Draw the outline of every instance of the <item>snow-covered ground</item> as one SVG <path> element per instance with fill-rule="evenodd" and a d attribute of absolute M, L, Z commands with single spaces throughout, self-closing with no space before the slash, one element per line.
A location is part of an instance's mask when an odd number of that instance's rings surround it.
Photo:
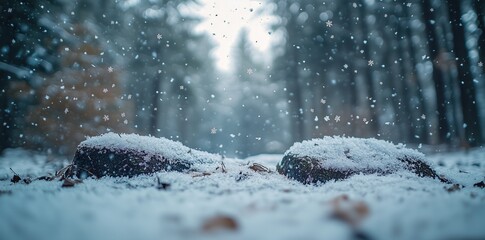
<path fill-rule="evenodd" d="M 283 155 L 259 155 L 243 160 L 225 159 L 225 173 L 219 169 L 204 173 L 181 173 L 173 172 L 133 178 L 119 178 L 87 179 L 71 188 L 61 188 L 62 182 L 37 180 L 29 184 L 21 182 L 14 184 L 9 181 L 13 177 L 10 167 L 23 178 L 29 176 L 33 178 L 52 173 L 61 166 L 45 157 L 33 154 L 23 150 L 8 150 L 0 160 L 0 239 L 40 239 L 53 240 L 76 239 L 90 240 L 103 239 L 281 239 L 351 239 L 360 237 L 370 239 L 485 239 L 485 189 L 472 185 L 485 179 L 485 149 L 476 149 L 467 154 L 463 152 L 431 155 L 427 157 L 438 173 L 465 187 L 460 189 L 431 178 L 420 178 L 413 174 L 404 171 L 386 176 L 368 175 L 357 175 L 345 180 L 323 184 L 318 186 L 306 185 L 290 180 L 274 172 L 276 164 Z M 255 171 L 249 168 L 254 161 L 268 167 L 273 172 Z M 171 184 L 167 189 L 158 188 L 157 177 L 164 183 Z"/>

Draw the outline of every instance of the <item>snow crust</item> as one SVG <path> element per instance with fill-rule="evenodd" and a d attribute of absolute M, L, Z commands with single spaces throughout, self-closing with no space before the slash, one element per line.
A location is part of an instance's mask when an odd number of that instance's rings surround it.
<path fill-rule="evenodd" d="M 150 155 L 159 155 L 171 160 L 181 159 L 189 161 L 193 163 L 208 163 L 215 162 L 221 159 L 220 156 L 206 152 L 192 149 L 179 142 L 174 141 L 164 138 L 159 138 L 147 136 L 143 136 L 136 134 L 119 134 L 110 132 L 99 136 L 91 137 L 80 143 L 78 147 L 88 147 L 98 149 L 110 149 L 115 151 L 120 150 L 133 150 L 137 152 L 144 152 Z"/>
<path fill-rule="evenodd" d="M 383 176 L 375 174 L 354 176 L 342 181 L 330 181 L 321 185 L 306 185 L 290 180 L 275 172 L 275 163 L 282 159 L 283 155 L 261 155 L 242 160 L 234 159 L 224 159 L 224 170 L 213 168 L 205 174 L 197 173 L 164 172 L 131 178 L 117 178 L 87 179 L 71 188 L 62 188 L 60 181 L 35 181 L 29 184 L 9 182 L 12 176 L 11 167 L 22 177 L 28 176 L 37 177 L 54 169 L 52 160 L 45 156 L 18 149 L 7 151 L 0 159 L 0 239 L 19 240 L 35 239 L 44 240 L 87 240 L 116 239 L 120 240 L 143 239 L 273 239 L 283 240 L 306 239 L 354 239 L 353 234 L 356 230 L 364 233 L 371 239 L 437 239 L 485 239 L 485 189 L 474 187 L 474 183 L 485 180 L 485 149 L 478 149 L 470 152 L 446 153 L 428 156 L 438 173 L 465 187 L 454 191 L 452 186 L 430 178 L 421 178 L 410 172 L 401 171 Z M 369 209 L 369 213 L 360 224 L 353 226 L 334 218 L 334 199 L 346 194 L 351 201 L 363 202 Z M 202 227 L 208 219 L 221 215 L 233 218 L 239 227 L 234 231 L 204 232 Z M 247 168 L 254 162 L 264 165 L 274 172 L 256 172 Z M 167 190 L 157 189 L 157 177 L 163 182 L 171 184 Z"/>
<path fill-rule="evenodd" d="M 326 136 L 325 138 L 314 139 L 296 143 L 288 150 L 286 151 L 285 155 L 293 155 L 299 157 L 309 157 L 320 161 L 325 168 L 344 170 L 351 169 L 356 170 L 373 169 L 387 172 L 391 172 L 405 169 L 406 165 L 397 159 L 403 159 L 407 156 L 409 161 L 418 160 L 425 161 L 425 155 L 415 150 L 407 148 L 402 144 L 396 145 L 390 142 L 379 140 L 372 138 L 365 138 L 341 137 L 337 136 L 331 137 Z"/>

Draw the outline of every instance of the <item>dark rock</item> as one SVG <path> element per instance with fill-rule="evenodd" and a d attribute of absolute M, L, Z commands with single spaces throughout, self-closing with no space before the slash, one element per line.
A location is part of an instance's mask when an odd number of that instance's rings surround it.
<path fill-rule="evenodd" d="M 335 170 L 331 169 L 327 169 L 320 164 L 320 160 L 314 159 L 310 157 L 306 156 L 301 157 L 289 154 L 284 156 L 281 162 L 276 167 L 277 172 L 286 176 L 291 179 L 293 179 L 306 184 L 321 182 L 323 183 L 332 180 L 337 180 L 344 179 L 356 173 L 350 170 L 344 171 Z"/>
<path fill-rule="evenodd" d="M 193 164 L 212 161 L 215 155 L 191 149 L 179 143 L 166 139 L 142 136 L 134 135 L 136 134 L 122 135 L 112 133 L 108 133 L 97 137 L 91 138 L 83 142 L 78 146 L 69 175 L 82 178 L 92 176 L 99 178 L 105 176 L 117 177 L 126 176 L 131 177 L 143 174 L 149 174 L 161 171 L 185 171 L 191 168 Z"/>
<path fill-rule="evenodd" d="M 316 139 L 295 144 L 286 152 L 282 160 L 277 166 L 277 172 L 305 184 L 318 183 L 324 183 L 328 181 L 345 179 L 355 174 L 380 174 L 384 175 L 403 170 L 411 171 L 421 177 L 427 177 L 436 178 L 444 182 L 449 182 L 449 181 L 437 175 L 435 171 L 426 163 L 422 154 L 416 151 L 404 148 L 402 145 L 397 145 L 384 141 L 373 139 L 367 139 L 332 137 L 326 137 L 322 139 Z"/>
<path fill-rule="evenodd" d="M 170 171 L 181 171 L 189 169 L 191 165 L 190 162 L 182 160 L 170 160 L 161 156 L 155 155 L 151 155 L 143 151 L 132 149 L 118 149 L 79 147 L 76 152 L 73 163 L 73 171 L 78 177 L 85 176 L 94 176 L 98 178 L 105 176 L 119 177 L 122 176 L 134 176 L 142 174 L 147 174 L 157 172 L 163 170 Z"/>
<path fill-rule="evenodd" d="M 438 175 L 427 163 L 425 163 L 424 159 L 418 159 L 411 157 L 407 157 L 399 158 L 397 160 L 402 162 L 406 164 L 406 169 L 416 174 L 421 177 L 429 177 L 438 179 L 442 182 L 446 183 L 450 183 L 452 182 L 443 177 Z"/>

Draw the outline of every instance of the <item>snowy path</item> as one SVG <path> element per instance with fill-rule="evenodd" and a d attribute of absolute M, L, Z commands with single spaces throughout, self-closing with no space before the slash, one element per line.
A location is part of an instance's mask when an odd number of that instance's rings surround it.
<path fill-rule="evenodd" d="M 371 239 L 444 239 L 485 238 L 485 189 L 472 186 L 476 183 L 485 180 L 485 149 L 472 151 L 468 154 L 458 153 L 428 156 L 438 172 L 465 186 L 463 189 L 450 192 L 446 190 L 452 186 L 433 179 L 421 178 L 406 172 L 386 176 L 358 175 L 344 181 L 330 182 L 320 186 L 306 186 L 277 174 L 256 172 L 248 169 L 247 162 L 258 162 L 273 170 L 282 155 L 262 155 L 243 160 L 225 160 L 227 172 L 214 172 L 209 175 L 174 173 L 159 173 L 160 180 L 171 185 L 168 190 L 158 190 L 156 176 L 146 176 L 134 178 L 106 178 L 99 180 L 89 179 L 71 188 L 61 188 L 62 182 L 35 181 L 27 185 L 23 183 L 12 184 L 10 166 L 21 176 L 41 176 L 57 167 L 45 163 L 45 157 L 32 155 L 20 150 L 10 150 L 0 160 L 0 239 L 47 239 L 51 240 L 78 239 L 205 239 L 352 239 L 357 230 Z M 206 231 L 225 224 L 217 224 L 203 228 L 209 219 L 225 215 L 236 222 L 235 230 L 213 231 Z M 343 220 L 341 213 L 362 217 L 354 226 Z M 340 202 L 344 207 L 338 211 L 334 200 L 343 195 L 349 196 L 349 201 Z M 362 203 L 368 211 L 360 212 L 351 207 Z"/>

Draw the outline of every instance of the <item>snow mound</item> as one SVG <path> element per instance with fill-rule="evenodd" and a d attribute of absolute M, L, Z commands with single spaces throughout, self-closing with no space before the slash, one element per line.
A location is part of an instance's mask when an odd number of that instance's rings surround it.
<path fill-rule="evenodd" d="M 359 171 L 372 169 L 384 172 L 393 172 L 401 169 L 405 169 L 407 165 L 403 160 L 414 162 L 419 160 L 425 162 L 424 154 L 412 149 L 407 148 L 402 144 L 394 145 L 393 143 L 382 140 L 371 138 L 337 137 L 339 136 L 329 137 L 328 136 L 318 139 L 314 139 L 296 143 L 288 150 L 286 151 L 285 155 L 300 158 L 308 157 L 317 160 L 324 165 L 326 169 L 345 170 L 351 169 Z"/>
<path fill-rule="evenodd" d="M 138 152 L 143 152 L 149 155 L 159 155 L 169 159 L 182 159 L 194 162 L 206 162 L 212 160 L 220 159 L 220 156 L 206 152 L 192 149 L 179 142 L 174 141 L 164 138 L 159 138 L 147 136 L 143 136 L 136 134 L 119 134 L 110 132 L 99 136 L 91 137 L 79 144 L 78 148 L 108 149 L 113 151 L 120 150 L 124 151 L 131 150 Z"/>

